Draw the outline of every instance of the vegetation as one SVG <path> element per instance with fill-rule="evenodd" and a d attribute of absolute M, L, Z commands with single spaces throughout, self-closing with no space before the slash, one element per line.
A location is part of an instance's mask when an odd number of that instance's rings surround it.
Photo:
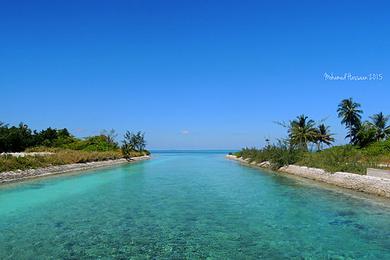
<path fill-rule="evenodd" d="M 348 98 L 350 99 L 345 99 L 341 101 L 341 102 L 338 106 L 337 113 L 338 111 L 338 117 L 342 119 L 341 123 L 346 125 L 346 127 L 348 130 L 348 134 L 346 138 L 350 137 L 350 142 L 351 144 L 354 140 L 358 131 L 359 127 L 361 124 L 361 114 L 364 112 L 358 108 L 362 106 L 358 103 L 354 102 L 352 98 Z"/>
<path fill-rule="evenodd" d="M 144 137 L 144 133 L 140 132 L 134 133 L 127 131 L 124 136 L 123 144 L 121 148 L 124 157 L 128 159 L 132 157 L 145 155 L 149 155 L 150 153 L 149 151 L 145 150 L 146 143 Z"/>
<path fill-rule="evenodd" d="M 287 128 L 288 136 L 286 140 L 279 141 L 271 146 L 267 140 L 267 145 L 262 149 L 250 148 L 245 148 L 234 155 L 257 162 L 269 161 L 272 168 L 277 169 L 285 165 L 294 164 L 325 169 L 330 172 L 342 171 L 363 174 L 365 174 L 367 167 L 382 167 L 386 168 L 390 163 L 390 126 L 388 125 L 389 117 L 385 115 L 381 112 L 370 117 L 371 121 L 362 121 L 362 116 L 363 112 L 359 103 L 354 102 L 352 98 L 342 100 L 338 106 L 337 112 L 342 124 L 344 124 L 348 132 L 346 138 L 349 138 L 350 144 L 330 147 L 334 141 L 333 135 L 330 131 L 330 127 L 322 123 L 316 125 L 315 121 L 304 115 L 301 115 L 287 124 L 281 124 Z M 316 151 L 309 149 L 310 144 L 317 147 Z M 326 149 L 323 149 L 323 145 L 330 146 Z"/>
<path fill-rule="evenodd" d="M 371 123 L 375 130 L 375 140 L 378 141 L 388 138 L 390 135 L 390 127 L 387 123 L 389 119 L 389 116 L 385 116 L 382 112 L 379 113 L 374 115 L 370 117 L 372 119 L 372 123 Z"/>
<path fill-rule="evenodd" d="M 307 151 L 308 147 L 307 146 L 309 142 L 315 142 L 315 140 L 317 136 L 317 132 L 315 126 L 315 122 L 304 115 L 300 115 L 294 120 L 290 121 L 290 125 L 288 129 L 289 137 L 291 145 L 296 146 L 301 149 Z"/>
<path fill-rule="evenodd" d="M 317 145 L 317 151 L 318 151 L 322 150 L 323 144 L 330 146 L 334 141 L 333 134 L 331 134 L 329 129 L 330 127 L 322 123 L 323 124 L 320 124 L 316 130 L 316 135 L 314 139 L 314 141 Z"/>
<path fill-rule="evenodd" d="M 119 159 L 123 157 L 120 150 L 103 152 L 93 152 L 72 150 L 66 149 L 56 148 L 44 149 L 54 153 L 50 155 L 40 156 L 32 156 L 18 157 L 7 155 L 0 156 L 0 172 L 7 171 L 22 170 L 29 169 L 52 166 L 57 165 L 61 165 L 73 163 L 81 163 L 99 161 L 109 160 L 114 159 Z"/>
<path fill-rule="evenodd" d="M 359 149 L 352 145 L 346 145 L 342 146 L 335 146 L 324 150 L 320 152 L 310 153 L 306 153 L 300 158 L 294 164 L 305 166 L 319 168 L 323 169 L 329 172 L 335 172 L 340 171 L 345 172 L 349 172 L 361 174 L 365 174 L 367 167 L 374 167 L 378 162 L 378 158 L 371 156 L 366 156 L 361 149 Z"/>
<path fill-rule="evenodd" d="M 66 128 L 62 129 L 48 128 L 40 131 L 32 130 L 25 124 L 21 123 L 17 126 L 10 126 L 0 122 L 0 153 L 19 152 L 51 152 L 51 155 L 17 157 L 10 155 L 0 155 L 0 172 L 5 171 L 19 170 L 34 168 L 73 163 L 77 163 L 115 159 L 136 157 L 151 153 L 145 149 L 146 144 L 144 133 L 138 132 L 134 135 L 129 132 L 126 133 L 122 148 L 116 140 L 117 135 L 115 130 L 102 131 L 100 135 L 91 136 L 84 138 L 77 138 L 69 133 Z"/>
<path fill-rule="evenodd" d="M 272 169 L 277 169 L 285 165 L 292 164 L 296 163 L 301 157 L 304 150 L 297 148 L 293 146 L 286 140 L 280 141 L 275 145 L 269 145 L 262 149 L 252 148 L 245 148 L 234 154 L 237 156 L 246 159 L 250 158 L 250 162 L 254 162 L 261 163 L 259 162 L 270 161 Z"/>
<path fill-rule="evenodd" d="M 54 129 L 50 127 L 39 132 L 35 130 L 33 132 L 26 124 L 20 123 L 18 127 L 14 126 L 10 127 L 6 124 L 0 123 L 0 152 L 21 152 L 28 148 L 35 147 L 52 147 L 88 151 L 110 151 L 119 149 L 117 144 L 113 138 L 113 132 L 107 133 L 103 132 L 102 134 L 96 136 L 92 136 L 82 139 L 77 138 L 70 134 L 66 128 L 62 129 Z"/>

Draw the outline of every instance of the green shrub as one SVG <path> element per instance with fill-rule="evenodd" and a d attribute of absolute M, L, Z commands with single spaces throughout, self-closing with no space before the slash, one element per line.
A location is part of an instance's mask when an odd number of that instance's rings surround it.
<path fill-rule="evenodd" d="M 351 145 L 336 146 L 317 152 L 312 152 L 304 151 L 288 144 L 285 142 L 280 142 L 276 145 L 270 145 L 262 149 L 250 148 L 245 148 L 234 154 L 237 156 L 257 162 L 269 161 L 274 170 L 286 165 L 293 164 L 323 169 L 329 172 L 336 172 L 338 171 L 365 174 L 368 167 L 374 167 L 378 168 L 380 164 L 390 164 L 390 140 L 375 143 L 365 148 L 361 148 Z"/>
<path fill-rule="evenodd" d="M 110 160 L 123 158 L 120 150 L 113 151 L 99 152 L 94 151 L 94 152 L 72 150 L 56 148 L 53 148 L 44 150 L 47 151 L 54 152 L 54 155 L 40 156 L 34 156 L 16 157 L 9 155 L 4 156 L 0 156 L 0 172 L 8 171 L 21 170 L 52 166 L 53 165 L 61 165 L 75 163 L 81 163 L 88 162 Z"/>
<path fill-rule="evenodd" d="M 281 167 L 289 164 L 293 164 L 300 160 L 305 152 L 302 150 L 290 145 L 289 143 L 280 141 L 277 145 L 270 145 L 266 147 L 261 149 L 253 148 L 244 148 L 240 151 L 234 154 L 238 157 L 242 157 L 245 159 L 251 159 L 248 161 L 253 162 L 253 161 L 258 163 L 266 161 L 270 162 L 272 168 L 277 169 Z"/>
<path fill-rule="evenodd" d="M 362 149 L 362 151 L 365 155 L 370 156 L 389 155 L 390 155 L 390 139 L 383 141 L 379 141 L 372 144 Z"/>
<path fill-rule="evenodd" d="M 279 145 L 281 146 L 274 146 L 270 147 L 270 156 L 269 160 L 273 169 L 278 169 L 283 166 L 294 164 L 302 158 L 304 154 L 308 153 L 302 149 L 298 149 L 294 147 L 283 145 Z"/>
<path fill-rule="evenodd" d="M 118 150 L 118 146 L 116 144 L 109 141 L 106 136 L 102 135 L 98 135 L 100 136 L 93 136 L 89 137 L 84 140 L 76 140 L 73 142 L 62 145 L 63 146 L 60 147 L 74 150 L 93 151 L 111 151 Z"/>
<path fill-rule="evenodd" d="M 367 167 L 372 167 L 377 165 L 378 161 L 373 157 L 365 157 L 362 152 L 362 150 L 355 147 L 351 145 L 345 145 L 341 146 L 337 146 L 323 150 L 324 151 L 310 153 L 306 153 L 302 159 L 297 162 L 296 164 L 311 167 L 320 168 L 325 170 L 329 172 L 336 172 L 338 171 L 356 173 L 361 174 L 365 174 Z"/>
<path fill-rule="evenodd" d="M 121 150 L 123 155 L 126 159 L 130 159 L 133 157 L 137 157 L 145 155 L 149 155 L 150 153 L 149 151 L 145 150 L 146 143 L 145 138 L 145 134 L 141 132 L 133 133 L 127 130 L 124 136 L 123 145 L 121 146 Z"/>

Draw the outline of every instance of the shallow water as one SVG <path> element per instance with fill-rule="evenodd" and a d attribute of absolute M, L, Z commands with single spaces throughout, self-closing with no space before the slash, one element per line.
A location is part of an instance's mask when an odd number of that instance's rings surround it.
<path fill-rule="evenodd" d="M 390 203 L 386 200 L 338 189 L 332 189 L 308 181 L 276 175 L 243 166 L 225 159 L 222 153 L 189 153 L 157 153 L 152 160 L 135 164 L 77 174 L 47 178 L 0 187 L 0 259 L 33 259 L 128 258 L 144 259 L 149 258 L 207 258 L 220 259 L 265 258 L 279 259 L 288 258 L 337 259 L 390 259 Z"/>

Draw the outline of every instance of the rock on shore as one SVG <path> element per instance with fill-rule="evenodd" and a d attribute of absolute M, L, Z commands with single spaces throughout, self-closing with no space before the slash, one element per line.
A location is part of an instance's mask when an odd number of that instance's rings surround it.
<path fill-rule="evenodd" d="M 11 153 L 0 153 L 0 156 L 9 156 L 18 157 L 35 156 L 46 156 L 54 154 L 55 153 L 49 152 L 15 152 Z"/>
<path fill-rule="evenodd" d="M 43 168 L 23 170 L 4 172 L 0 173 L 0 183 L 6 183 L 11 182 L 40 177 L 61 174 L 71 172 L 88 170 L 97 168 L 106 167 L 123 164 L 150 159 L 150 156 L 143 156 L 139 157 L 134 157 L 129 160 L 123 159 L 110 160 L 93 162 L 81 163 L 70 164 L 54 166 L 47 167 Z"/>
<path fill-rule="evenodd" d="M 356 174 L 352 173 L 343 172 L 329 173 L 322 169 L 305 167 L 306 166 L 290 165 L 279 168 L 279 172 L 293 175 L 305 178 L 330 184 L 345 188 L 385 197 L 390 198 L 390 179 Z M 248 165 L 254 165 L 251 163 L 249 163 L 249 159 L 238 158 L 233 155 L 228 155 L 227 158 Z M 262 163 L 255 163 L 256 166 L 263 167 L 260 165 L 265 165 L 266 168 L 269 168 L 269 162 L 264 162 Z"/>
<path fill-rule="evenodd" d="M 226 158 L 233 160 L 235 160 L 245 164 L 247 164 L 258 167 L 265 168 L 270 168 L 271 166 L 271 165 L 269 161 L 265 161 L 260 163 L 252 162 L 251 163 L 249 158 L 245 159 L 241 158 L 239 158 L 233 155 L 226 155 Z"/>

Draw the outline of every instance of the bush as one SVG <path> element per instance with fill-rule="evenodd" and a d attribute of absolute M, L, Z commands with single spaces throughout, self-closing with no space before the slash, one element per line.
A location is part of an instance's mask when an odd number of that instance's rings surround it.
<path fill-rule="evenodd" d="M 53 155 L 41 156 L 34 156 L 16 157 L 9 155 L 4 156 L 0 156 L 0 172 L 6 171 L 23 170 L 35 168 L 46 167 L 56 165 L 61 165 L 75 163 L 81 163 L 99 161 L 118 159 L 122 158 L 122 155 L 120 151 L 96 152 L 78 151 L 65 149 L 54 148 L 50 149 L 46 149 L 45 151 L 55 152 Z"/>
<path fill-rule="evenodd" d="M 388 140 L 376 142 L 362 149 L 363 153 L 368 156 L 369 156 L 390 155 L 390 139 L 388 139 Z"/>
<path fill-rule="evenodd" d="M 351 145 L 344 145 L 342 146 L 337 146 L 323 150 L 323 151 L 311 153 L 306 153 L 302 159 L 297 162 L 296 164 L 311 167 L 320 168 L 325 170 L 329 172 L 336 172 L 338 171 L 355 173 L 362 174 L 366 174 L 366 168 L 371 167 L 375 167 L 378 163 L 377 158 L 373 157 L 365 157 L 361 150 Z"/>
<path fill-rule="evenodd" d="M 146 142 L 144 138 L 144 133 L 141 132 L 133 133 L 127 130 L 124 136 L 123 144 L 121 147 L 122 152 L 123 156 L 127 159 L 129 159 L 133 157 L 137 157 L 145 155 L 149 155 L 150 153 L 149 151 L 145 150 Z"/>
<path fill-rule="evenodd" d="M 299 159 L 300 160 L 305 152 L 302 150 L 294 146 L 292 146 L 287 142 L 280 141 L 277 145 L 270 145 L 266 147 L 261 149 L 253 148 L 245 148 L 234 154 L 238 157 L 242 157 L 244 159 L 250 159 L 250 162 L 255 162 L 260 163 L 266 161 L 270 161 L 272 169 L 277 169 L 283 166 L 296 163 Z"/>
<path fill-rule="evenodd" d="M 14 126 L 10 127 L 7 125 L 0 122 L 0 152 L 18 152 L 22 151 L 26 148 L 34 145 L 34 136 L 31 130 L 26 124 L 20 123 L 18 127 Z"/>
<path fill-rule="evenodd" d="M 92 151 L 111 151 L 118 150 L 118 148 L 116 144 L 109 142 L 109 141 L 106 136 L 102 135 L 98 135 L 100 136 L 93 136 L 89 137 L 84 140 L 75 140 L 74 142 L 63 145 L 61 146 L 64 148 L 75 150 Z"/>
<path fill-rule="evenodd" d="M 294 164 L 302 158 L 305 153 L 307 153 L 307 152 L 301 149 L 300 149 L 286 145 L 281 145 L 277 146 L 274 146 L 270 147 L 270 156 L 269 160 L 273 169 L 278 169 L 283 166 Z"/>
<path fill-rule="evenodd" d="M 378 168 L 380 164 L 390 164 L 390 140 L 384 141 L 375 143 L 366 148 L 359 149 L 358 147 L 351 145 L 336 146 L 323 150 L 324 151 L 313 152 L 304 151 L 288 144 L 285 142 L 280 142 L 276 145 L 271 145 L 262 149 L 250 148 L 245 148 L 234 154 L 238 157 L 242 157 L 252 162 L 254 161 L 258 163 L 265 161 L 270 161 L 272 169 L 277 169 L 285 165 L 294 164 L 311 167 L 320 168 L 332 173 L 333 172 L 341 171 L 361 174 L 365 174 L 367 168 L 372 167 Z"/>
<path fill-rule="evenodd" d="M 112 130 L 96 136 L 92 136 L 82 140 L 72 136 L 66 128 L 62 129 L 48 128 L 39 132 L 35 130 L 33 131 L 25 124 L 21 123 L 17 126 L 9 126 L 6 124 L 0 122 L 0 152 L 21 152 L 28 148 L 39 146 L 50 147 L 58 147 L 76 150 L 93 151 L 111 151 L 119 149 L 118 144 L 114 141 L 116 131 Z"/>

